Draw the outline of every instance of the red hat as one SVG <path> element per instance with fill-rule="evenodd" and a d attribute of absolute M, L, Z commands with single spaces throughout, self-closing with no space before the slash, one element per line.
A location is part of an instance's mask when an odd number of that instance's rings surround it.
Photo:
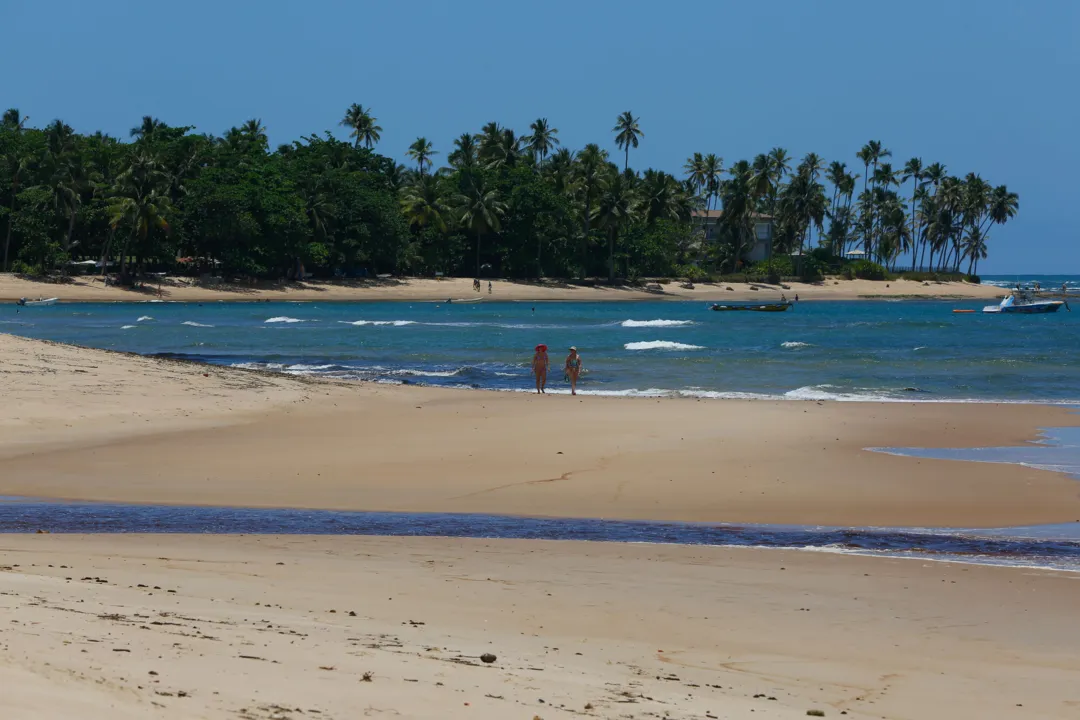
<path fill-rule="evenodd" d="M 538 352 L 543 351 L 547 351 L 548 348 L 547 348 L 546 344 L 538 344 L 535 349 Z"/>

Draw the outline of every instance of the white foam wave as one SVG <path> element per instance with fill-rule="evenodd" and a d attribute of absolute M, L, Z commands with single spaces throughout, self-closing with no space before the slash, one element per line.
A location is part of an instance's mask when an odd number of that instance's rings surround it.
<path fill-rule="evenodd" d="M 192 321 L 185 321 L 180 324 L 188 326 L 206 328 L 212 328 L 216 326 L 204 324 Z"/>
<path fill-rule="evenodd" d="M 705 349 L 704 347 L 696 345 L 667 341 L 658 341 L 648 341 L 627 343 L 623 346 L 627 350 L 696 350 Z"/>
<path fill-rule="evenodd" d="M 404 326 L 416 324 L 415 321 L 404 320 L 378 321 L 359 320 L 357 321 L 337 321 L 340 323 L 355 326 L 365 326 L 369 325 L 376 326 Z"/>
<path fill-rule="evenodd" d="M 781 347 L 789 349 L 795 349 L 799 348 L 812 347 L 810 343 L 801 342 L 797 341 L 786 341 L 781 343 Z"/>
<path fill-rule="evenodd" d="M 328 370 L 334 368 L 335 366 L 331 364 L 320 365 L 316 365 L 294 364 L 296 365 L 291 365 L 285 368 L 286 371 L 291 372 L 307 372 Z"/>
<path fill-rule="evenodd" d="M 643 321 L 633 320 L 626 320 L 621 323 L 622 327 L 632 328 L 651 327 L 674 327 L 685 326 L 694 324 L 693 320 L 670 320 L 659 319 L 655 320 L 647 320 Z"/>
<path fill-rule="evenodd" d="M 128 329 L 132 329 L 136 327 L 135 325 L 125 325 L 120 328 L 125 330 Z"/>
<path fill-rule="evenodd" d="M 234 368 L 252 370 L 270 370 L 275 371 L 284 370 L 286 365 L 279 363 L 240 362 L 229 365 Z"/>
<path fill-rule="evenodd" d="M 306 322 L 306 320 L 300 319 L 284 316 L 279 316 L 265 320 L 265 323 L 297 323 Z"/>
<path fill-rule="evenodd" d="M 140 316 L 137 321 L 138 322 L 151 321 L 155 319 L 151 316 L 147 316 L 143 315 L 145 316 Z"/>

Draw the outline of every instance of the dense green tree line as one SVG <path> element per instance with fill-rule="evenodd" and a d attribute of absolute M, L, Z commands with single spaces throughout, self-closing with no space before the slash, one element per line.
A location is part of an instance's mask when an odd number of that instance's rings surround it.
<path fill-rule="evenodd" d="M 100 133 L 81 135 L 59 119 L 41 129 L 30 127 L 17 110 L 6 111 L 0 124 L 0 221 L 3 232 L 3 268 L 37 273 L 62 268 L 75 259 L 113 260 L 125 279 L 133 266 L 254 277 L 379 273 L 554 277 L 665 275 L 736 271 L 754 240 L 754 224 L 764 215 L 775 219 L 773 254 L 797 254 L 819 245 L 814 262 L 858 248 L 879 262 L 976 271 L 993 227 L 1015 216 L 1019 199 L 1004 186 L 992 187 L 975 174 L 952 178 L 940 164 L 923 165 L 917 157 L 896 171 L 880 142 L 870 142 L 857 153 L 861 175 L 809 153 L 796 166 L 782 147 L 727 167 L 716 154 L 694 154 L 685 164 L 685 179 L 652 168 L 638 173 L 628 162 L 645 137 L 638 118 L 628 111 L 619 115 L 612 131 L 623 160 L 622 169 L 595 143 L 575 152 L 561 146 L 557 129 L 541 117 L 522 136 L 493 122 L 459 137 L 443 152 L 422 136 L 408 147 L 408 167 L 374 152 L 383 131 L 369 109 L 354 103 L 341 118 L 353 142 L 315 134 L 271 150 L 261 121 L 252 119 L 216 138 L 145 116 L 126 142 Z M 713 239 L 707 240 L 694 211 L 724 209 Z"/>

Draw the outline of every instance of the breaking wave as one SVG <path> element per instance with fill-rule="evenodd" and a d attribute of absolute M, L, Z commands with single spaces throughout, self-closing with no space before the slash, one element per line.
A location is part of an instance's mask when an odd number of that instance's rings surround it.
<path fill-rule="evenodd" d="M 192 321 L 185 321 L 180 324 L 187 326 L 205 328 L 211 328 L 216 326 L 204 324 Z"/>
<path fill-rule="evenodd" d="M 646 320 L 642 321 L 636 320 L 626 320 L 619 324 L 623 327 L 632 328 L 657 327 L 677 327 L 691 325 L 695 323 L 691 320 L 670 320 L 659 319 L 655 320 Z"/>
<path fill-rule="evenodd" d="M 668 341 L 647 341 L 626 343 L 623 347 L 627 350 L 696 350 L 706 349 L 702 346 Z"/>
<path fill-rule="evenodd" d="M 279 316 L 265 320 L 265 323 L 297 323 L 306 322 L 306 320 L 300 319 L 284 316 Z"/>

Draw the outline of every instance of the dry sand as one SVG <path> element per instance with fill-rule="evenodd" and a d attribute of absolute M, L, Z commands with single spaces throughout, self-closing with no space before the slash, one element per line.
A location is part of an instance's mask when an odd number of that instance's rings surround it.
<path fill-rule="evenodd" d="M 1063 408 L 1008 405 L 730 401 L 552 396 L 322 381 L 127 355 L 0 335 L 0 494 L 103 501 L 436 512 L 462 512 L 661 520 L 866 525 L 1002 526 L 1080 520 L 1080 484 L 1063 475 L 1016 466 L 913 459 L 866 451 L 877 446 L 954 447 L 1015 444 L 1036 438 L 1038 428 L 1077 424 L 1078 416 Z"/>
<path fill-rule="evenodd" d="M 363 717 L 515 719 L 598 718 L 805 718 L 811 708 L 830 718 L 918 720 L 1004 718 L 1075 719 L 1080 711 L 1080 574 L 781 551 L 576 543 L 397 538 L 0 535 L 0 715 L 7 720 L 119 720 L 129 718 L 345 719 Z M 478 658 L 487 652 L 497 657 L 489 666 Z"/>
<path fill-rule="evenodd" d="M 651 290 L 627 287 L 589 287 L 550 281 L 543 284 L 494 280 L 491 295 L 484 280 L 482 294 L 474 293 L 471 278 L 430 279 L 407 278 L 366 281 L 314 282 L 252 286 L 242 285 L 202 287 L 184 279 L 171 279 L 161 284 L 159 296 L 157 285 L 139 291 L 105 286 L 100 277 L 80 277 L 72 284 L 59 285 L 26 281 L 9 274 L 0 274 L 0 301 L 12 301 L 22 298 L 58 297 L 63 301 L 144 301 L 157 298 L 179 301 L 258 301 L 263 300 L 320 301 L 432 301 L 473 299 L 526 301 L 687 300 L 709 301 L 753 300 L 776 301 L 784 292 L 790 300 L 798 293 L 800 300 L 854 300 L 860 298 L 912 297 L 970 299 L 991 299 L 1004 295 L 1000 288 L 962 283 L 926 283 L 907 281 L 829 280 L 820 284 L 793 283 L 788 290 L 775 286 L 742 283 L 698 284 L 692 289 L 684 289 L 677 281 L 660 286 L 650 283 Z"/>

